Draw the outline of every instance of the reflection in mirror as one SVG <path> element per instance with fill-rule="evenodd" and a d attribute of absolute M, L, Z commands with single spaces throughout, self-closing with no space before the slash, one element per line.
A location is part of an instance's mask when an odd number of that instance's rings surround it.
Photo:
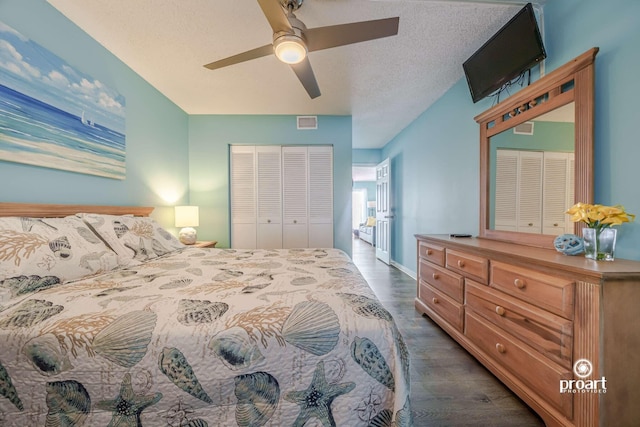
<path fill-rule="evenodd" d="M 574 103 L 572 102 L 492 136 L 489 143 L 489 176 L 490 182 L 489 195 L 489 227 L 494 230 L 554 235 L 574 232 L 575 225 L 564 212 L 574 204 L 575 134 L 575 112 Z"/>

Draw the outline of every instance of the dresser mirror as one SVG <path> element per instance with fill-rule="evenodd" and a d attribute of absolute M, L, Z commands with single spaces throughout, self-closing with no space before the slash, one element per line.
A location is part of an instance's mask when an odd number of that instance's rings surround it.
<path fill-rule="evenodd" d="M 576 201 L 591 203 L 593 199 L 593 164 L 594 62 L 598 49 L 593 48 L 500 103 L 475 118 L 480 126 L 480 237 L 513 242 L 534 246 L 553 248 L 553 240 L 558 234 L 571 233 L 580 234 L 579 225 L 570 222 L 564 211 Z"/>

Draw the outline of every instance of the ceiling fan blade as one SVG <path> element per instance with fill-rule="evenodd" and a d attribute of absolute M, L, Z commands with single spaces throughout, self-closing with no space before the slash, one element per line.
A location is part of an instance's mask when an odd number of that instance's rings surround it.
<path fill-rule="evenodd" d="M 297 64 L 291 64 L 290 66 L 295 73 L 309 95 L 312 100 L 320 95 L 320 91 L 308 58 L 307 56 L 303 61 Z"/>
<path fill-rule="evenodd" d="M 389 18 L 337 25 L 313 28 L 305 30 L 304 34 L 307 46 L 309 52 L 341 46 L 394 35 L 398 34 L 399 17 Z"/>
<path fill-rule="evenodd" d="M 264 46 L 247 51 L 239 54 L 204 65 L 204 67 L 213 70 L 235 64 L 258 58 L 269 55 L 274 53 L 272 44 Z"/>
<path fill-rule="evenodd" d="M 293 30 L 282 7 L 280 4 L 279 0 L 257 0 L 263 12 L 274 32 L 274 33 L 281 32 L 289 32 Z"/>

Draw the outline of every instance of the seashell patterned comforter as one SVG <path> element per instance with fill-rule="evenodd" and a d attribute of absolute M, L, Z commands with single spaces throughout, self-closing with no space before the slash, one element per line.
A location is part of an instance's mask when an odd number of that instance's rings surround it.
<path fill-rule="evenodd" d="M 384 309 L 347 255 L 337 249 L 245 250 L 186 248 L 139 264 L 17 296 L 0 303 L 0 426 L 410 426 L 409 379 L 409 356 L 403 340 L 389 312 Z"/>

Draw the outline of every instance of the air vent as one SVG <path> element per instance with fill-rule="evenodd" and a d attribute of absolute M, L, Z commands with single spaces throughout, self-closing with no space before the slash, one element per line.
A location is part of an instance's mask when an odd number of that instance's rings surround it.
<path fill-rule="evenodd" d="M 533 135 L 534 127 L 534 122 L 528 121 L 529 122 L 524 122 L 516 126 L 513 131 L 514 134 L 527 135 Z"/>
<path fill-rule="evenodd" d="M 297 116 L 297 129 L 300 130 L 308 130 L 317 129 L 317 116 Z"/>

